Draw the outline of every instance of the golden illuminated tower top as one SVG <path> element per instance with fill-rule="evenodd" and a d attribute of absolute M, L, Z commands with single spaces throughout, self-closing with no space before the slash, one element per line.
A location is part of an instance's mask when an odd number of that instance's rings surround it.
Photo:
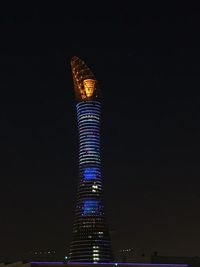
<path fill-rule="evenodd" d="M 87 66 L 84 61 L 75 56 L 71 59 L 71 63 L 73 78 L 75 93 L 77 101 L 97 100 L 101 98 L 101 92 L 99 88 L 98 83 L 95 77 L 91 71 Z"/>

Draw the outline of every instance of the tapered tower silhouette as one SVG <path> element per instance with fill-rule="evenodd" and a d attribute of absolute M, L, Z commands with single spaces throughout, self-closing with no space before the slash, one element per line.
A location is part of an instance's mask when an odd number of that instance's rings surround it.
<path fill-rule="evenodd" d="M 111 249 L 111 244 L 108 230 L 105 219 L 103 202 L 102 199 L 102 176 L 101 169 L 100 146 L 101 107 L 101 92 L 99 88 L 97 80 L 93 74 L 83 61 L 76 57 L 72 57 L 71 63 L 74 85 L 75 94 L 77 103 L 76 106 L 78 126 L 79 136 L 79 181 L 75 211 L 75 218 L 73 226 L 73 237 L 70 246 L 69 261 L 96 262 L 109 262 L 113 260 Z"/>

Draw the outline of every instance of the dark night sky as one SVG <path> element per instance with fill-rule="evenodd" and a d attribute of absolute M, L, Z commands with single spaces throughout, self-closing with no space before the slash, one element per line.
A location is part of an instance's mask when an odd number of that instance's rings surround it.
<path fill-rule="evenodd" d="M 156 250 L 163 255 L 200 256 L 199 248 L 200 236 L 200 190 L 200 107 L 200 43 L 199 38 L 200 10 L 173 5 L 173 7 L 143 6 L 116 5 L 84 6 L 77 2 L 73 5 L 45 4 L 2 7 L 0 13 L 0 144 L 1 162 L 0 175 L 1 179 L 0 194 L 0 247 L 1 255 L 16 254 L 21 255 L 31 250 L 46 249 L 58 249 L 68 246 L 71 236 L 71 230 L 78 174 L 77 163 L 78 141 L 76 125 L 75 103 L 70 65 L 70 59 L 74 54 L 83 59 L 92 70 L 99 81 L 104 96 L 103 115 L 103 135 L 102 139 L 103 153 L 105 197 L 108 218 L 115 251 L 132 246 L 136 252 L 149 254 Z"/>

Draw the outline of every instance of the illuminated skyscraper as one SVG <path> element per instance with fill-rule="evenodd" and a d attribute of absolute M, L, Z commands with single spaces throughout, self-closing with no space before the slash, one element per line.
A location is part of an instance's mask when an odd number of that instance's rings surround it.
<path fill-rule="evenodd" d="M 101 92 L 98 86 L 98 83 L 93 74 L 83 61 L 76 57 L 73 57 L 71 63 L 76 99 L 77 102 L 76 107 L 78 124 L 79 138 L 79 181 L 77 197 L 77 201 L 75 209 L 75 220 L 73 226 L 73 239 L 70 245 L 69 261 L 96 262 L 108 262 L 113 260 L 112 256 L 110 239 L 108 229 L 105 221 L 103 201 L 102 200 L 102 176 L 101 169 L 100 146 L 100 135 L 101 113 Z"/>

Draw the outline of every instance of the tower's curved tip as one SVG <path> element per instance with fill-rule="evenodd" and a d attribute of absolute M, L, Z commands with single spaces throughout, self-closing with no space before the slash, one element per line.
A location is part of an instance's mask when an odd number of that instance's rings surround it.
<path fill-rule="evenodd" d="M 72 56 L 71 60 L 71 64 L 75 63 L 75 61 L 80 60 L 82 60 L 80 58 L 76 56 Z"/>
<path fill-rule="evenodd" d="M 94 75 L 87 65 L 86 66 L 85 62 L 76 56 L 73 56 L 71 60 L 71 65 L 73 77 L 75 93 L 76 94 L 76 98 L 78 101 L 87 100 L 94 100 L 100 98 L 101 98 L 101 93 L 96 79 Z"/>

